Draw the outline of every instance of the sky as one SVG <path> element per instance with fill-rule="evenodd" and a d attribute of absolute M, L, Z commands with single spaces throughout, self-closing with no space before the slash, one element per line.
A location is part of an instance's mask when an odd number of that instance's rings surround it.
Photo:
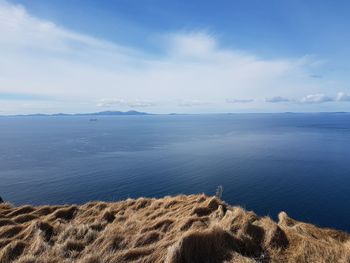
<path fill-rule="evenodd" d="M 350 111 L 350 30 L 349 1 L 313 0 L 237 0 L 233 1 L 185 0 L 172 1 L 154 0 L 145 1 L 129 0 L 0 0 L 0 115 L 38 113 L 71 113 L 113 110 L 134 110 L 155 113 L 291 112 L 313 112 Z"/>

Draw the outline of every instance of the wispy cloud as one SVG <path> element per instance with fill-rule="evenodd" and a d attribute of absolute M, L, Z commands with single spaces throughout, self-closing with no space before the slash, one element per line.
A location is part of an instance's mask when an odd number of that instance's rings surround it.
<path fill-rule="evenodd" d="M 36 101 L 49 100 L 53 100 L 53 98 L 52 97 L 35 94 L 25 93 L 18 93 L 4 92 L 0 92 L 0 100 L 13 101 Z"/>
<path fill-rule="evenodd" d="M 134 108 L 151 107 L 156 105 L 157 104 L 151 101 L 138 100 L 138 99 L 130 101 L 128 101 L 121 99 L 103 99 L 99 101 L 97 105 L 99 107 L 103 107 L 107 108 L 119 106 L 125 107 L 123 106 Z"/>
<path fill-rule="evenodd" d="M 301 98 L 300 102 L 303 103 L 321 103 L 334 101 L 335 100 L 331 97 L 324 94 L 311 94 L 306 96 L 302 98 Z"/>
<path fill-rule="evenodd" d="M 40 19 L 30 15 L 22 5 L 15 5 L 3 0 L 0 0 L 0 30 L 1 32 L 0 45 L 4 47 L 11 47 L 11 49 L 21 49 L 25 51 L 30 50 L 32 52 L 47 52 L 58 55 L 67 54 L 73 55 L 77 53 L 77 55 L 81 54 L 87 51 L 91 52 L 94 51 L 112 52 L 121 56 L 129 55 L 132 50 L 110 42 L 74 32 L 49 21 Z"/>
<path fill-rule="evenodd" d="M 30 94 L 62 98 L 57 110 L 61 111 L 75 105 L 89 104 L 92 110 L 98 107 L 155 107 L 158 112 L 175 112 L 181 106 L 196 106 L 194 110 L 207 109 L 208 104 L 214 105 L 217 110 L 227 107 L 229 103 L 236 103 L 238 107 L 244 107 L 243 103 L 257 102 L 258 98 L 273 97 L 277 94 L 283 94 L 288 97 L 300 97 L 310 89 L 317 92 L 318 86 L 309 78 L 308 67 L 318 67 L 317 59 L 308 56 L 288 58 L 267 59 L 250 52 L 222 46 L 220 40 L 214 33 L 202 30 L 194 31 L 181 31 L 164 34 L 158 44 L 164 50 L 158 54 L 150 54 L 143 50 L 129 47 L 76 32 L 46 20 L 41 19 L 28 13 L 24 7 L 0 0 L 0 73 L 0 92 L 7 93 Z M 5 110 L 14 111 L 20 107 L 15 103 L 7 104 Z M 113 99 L 96 102 L 96 98 L 123 98 L 123 100 Z M 260 102 L 261 110 L 270 105 Z M 344 94 L 339 101 L 347 100 Z M 48 104 L 48 109 L 53 106 Z"/>
<path fill-rule="evenodd" d="M 254 99 L 226 99 L 226 102 L 231 104 L 242 103 L 249 103 L 254 102 Z"/>
<path fill-rule="evenodd" d="M 211 103 L 206 101 L 196 100 L 189 100 L 187 101 L 182 101 L 178 103 L 179 106 L 184 107 L 188 107 L 201 106 L 210 105 Z"/>
<path fill-rule="evenodd" d="M 190 32 L 176 33 L 170 34 L 166 36 L 166 42 L 169 46 L 168 51 L 170 55 L 179 58 L 207 58 L 211 56 L 217 49 L 217 43 L 215 37 L 210 35 L 205 32 L 198 32 Z"/>
<path fill-rule="evenodd" d="M 265 101 L 271 103 L 277 103 L 283 102 L 287 102 L 291 101 L 287 98 L 279 96 L 273 96 L 275 97 L 266 98 Z"/>
<path fill-rule="evenodd" d="M 336 101 L 343 102 L 350 102 L 350 95 L 347 94 L 343 92 L 338 92 L 337 96 L 336 97 Z"/>

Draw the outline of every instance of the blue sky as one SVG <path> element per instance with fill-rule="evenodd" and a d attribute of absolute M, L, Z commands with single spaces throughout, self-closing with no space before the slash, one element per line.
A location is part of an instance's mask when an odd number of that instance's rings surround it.
<path fill-rule="evenodd" d="M 346 1 L 239 1 L 107 1 L 77 0 L 73 1 L 53 0 L 14 0 L 10 1 L 0 0 L 0 114 L 43 112 L 80 112 L 106 110 L 138 110 L 161 113 L 172 112 L 200 113 L 205 112 L 270 112 L 349 111 L 350 101 L 350 80 L 349 73 L 350 44 L 349 17 L 350 3 Z"/>

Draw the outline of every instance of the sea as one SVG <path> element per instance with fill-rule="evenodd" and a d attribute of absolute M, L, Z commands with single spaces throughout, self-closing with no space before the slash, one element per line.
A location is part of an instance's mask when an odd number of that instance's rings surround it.
<path fill-rule="evenodd" d="M 93 118 L 86 116 L 64 116 L 0 117 L 0 195 L 3 199 L 16 205 L 29 204 L 33 205 L 74 203 L 79 204 L 93 200 L 116 201 L 128 198 L 149 197 L 161 197 L 169 195 L 205 193 L 213 196 L 220 185 L 223 189 L 222 199 L 232 205 L 240 206 L 261 216 L 270 216 L 275 219 L 280 211 L 284 211 L 292 218 L 325 227 L 336 228 L 350 232 L 350 113 L 279 113 L 275 114 L 212 114 L 190 115 L 100 116 Z"/>

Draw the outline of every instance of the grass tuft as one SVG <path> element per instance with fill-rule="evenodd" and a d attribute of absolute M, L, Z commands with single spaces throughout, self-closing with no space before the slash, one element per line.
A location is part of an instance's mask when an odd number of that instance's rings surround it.
<path fill-rule="evenodd" d="M 260 217 L 239 207 L 232 207 L 221 200 L 222 191 L 215 198 L 204 195 L 181 195 L 172 197 L 168 196 L 161 199 L 140 198 L 111 203 L 93 202 L 78 206 L 71 205 L 34 207 L 30 206 L 15 207 L 7 203 L 0 203 L 0 263 L 57 263 L 61 262 L 78 263 L 141 262 L 146 263 L 230 263 L 285 262 L 290 263 L 325 262 L 350 262 L 350 237 L 348 233 L 331 229 L 321 228 L 292 219 L 284 212 L 279 213 L 278 224 L 268 217 Z"/>

